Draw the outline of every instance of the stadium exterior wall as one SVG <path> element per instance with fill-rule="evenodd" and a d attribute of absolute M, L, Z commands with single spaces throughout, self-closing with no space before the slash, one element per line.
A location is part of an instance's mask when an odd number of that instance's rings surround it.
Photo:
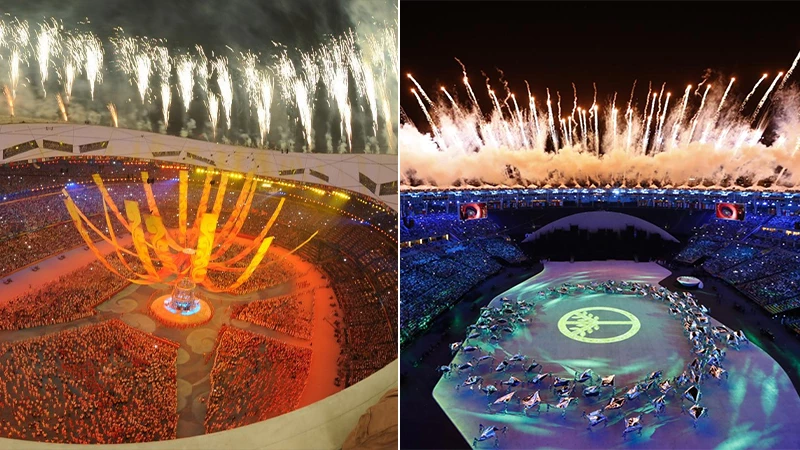
<path fill-rule="evenodd" d="M 156 133 L 101 126 L 58 123 L 0 124 L 0 164 L 51 157 L 94 155 L 128 157 L 185 163 L 241 172 L 254 171 L 257 175 L 302 182 L 315 183 L 352 191 L 375 198 L 395 210 L 398 206 L 398 155 L 367 154 L 282 153 L 278 151 L 216 143 Z"/>

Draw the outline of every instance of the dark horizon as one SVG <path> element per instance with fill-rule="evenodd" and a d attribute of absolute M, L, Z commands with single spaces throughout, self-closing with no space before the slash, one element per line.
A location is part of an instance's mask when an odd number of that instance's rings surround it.
<path fill-rule="evenodd" d="M 708 75 L 712 84 L 720 75 L 724 81 L 736 76 L 731 95 L 740 98 L 747 94 L 764 72 L 770 74 L 757 91 L 762 94 L 777 72 L 788 70 L 800 49 L 800 35 L 794 32 L 790 11 L 781 3 L 730 2 L 726 3 L 607 2 L 601 3 L 572 2 L 425 2 L 401 1 L 401 106 L 410 120 L 424 131 L 428 131 L 426 120 L 410 90 L 414 86 L 405 74 L 411 73 L 434 101 L 439 97 L 439 86 L 444 86 L 460 103 L 467 99 L 458 58 L 466 67 L 470 83 L 484 111 L 491 106 L 484 81 L 487 76 L 501 103 L 504 79 L 522 107 L 527 108 L 526 79 L 540 109 L 549 87 L 556 113 L 556 92 L 560 92 L 564 111 L 571 111 L 573 99 L 572 82 L 577 86 L 578 106 L 589 107 L 593 100 L 593 83 L 597 84 L 597 100 L 601 107 L 617 92 L 617 105 L 628 103 L 633 83 L 637 80 L 634 104 L 644 105 L 649 81 L 657 92 L 665 82 L 674 99 L 680 98 L 687 84 L 696 86 Z"/>

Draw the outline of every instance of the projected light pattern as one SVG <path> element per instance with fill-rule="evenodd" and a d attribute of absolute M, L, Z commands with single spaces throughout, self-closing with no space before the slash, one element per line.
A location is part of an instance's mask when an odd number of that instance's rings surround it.
<path fill-rule="evenodd" d="M 681 412 L 681 402 L 688 411 L 691 402 L 681 399 L 688 386 L 679 387 L 671 382 L 674 377 L 679 376 L 693 357 L 680 323 L 666 312 L 664 305 L 647 297 L 591 292 L 571 295 L 547 294 L 566 283 L 573 285 L 619 279 L 656 284 L 670 273 L 655 263 L 604 262 L 546 263 L 543 272 L 496 297 L 482 311 L 522 301 L 535 303 L 535 311 L 525 316 L 528 321 L 517 325 L 514 331 L 491 343 L 469 337 L 461 346 L 448 373 L 443 374 L 433 391 L 434 398 L 468 443 L 472 443 L 488 427 L 497 426 L 496 441 L 499 448 L 566 448 L 595 449 L 628 448 L 632 445 L 645 448 L 798 448 L 800 439 L 794 431 L 800 424 L 800 399 L 783 369 L 756 345 L 745 346 L 739 351 L 729 348 L 723 364 L 731 378 L 718 380 L 711 377 L 699 385 L 702 405 L 712 412 L 698 420 L 695 430 L 690 415 Z M 642 321 L 640 331 L 624 341 L 603 345 L 593 345 L 571 339 L 558 331 L 558 320 L 576 309 L 604 307 L 626 311 Z M 629 388 L 656 371 L 662 371 L 661 382 L 669 379 L 672 392 L 665 395 L 665 410 L 656 417 L 652 400 L 659 396 L 655 385 L 649 397 Z M 611 396 L 627 398 L 622 408 L 606 410 L 607 427 L 587 431 L 587 419 L 580 416 L 606 406 Z M 557 377 L 578 387 L 570 394 L 573 398 L 562 419 L 556 406 L 561 402 L 553 389 Z M 642 433 L 622 438 L 626 418 L 642 414 Z M 614 387 L 599 388 L 599 397 L 583 396 L 583 389 L 600 383 L 596 380 L 614 374 Z M 494 448 L 495 437 L 474 443 L 473 448 Z M 581 383 L 576 381 L 586 369 L 591 369 L 592 379 Z M 524 411 L 524 405 L 536 403 L 531 395 L 537 390 L 541 404 Z M 506 402 L 495 403 L 512 392 L 515 396 Z M 471 362 L 472 367 L 463 367 L 464 362 Z M 712 320 L 711 326 L 721 325 Z"/>
<path fill-rule="evenodd" d="M 800 184 L 800 161 L 795 157 L 800 145 L 800 92 L 789 72 L 766 73 L 760 80 L 739 80 L 722 76 L 706 78 L 697 86 L 680 87 L 681 96 L 674 102 L 668 86 L 651 85 L 646 91 L 635 83 L 630 98 L 622 98 L 623 93 L 609 93 L 607 102 L 598 101 L 597 90 L 582 105 L 574 85 L 571 109 L 562 109 L 561 94 L 540 85 L 535 93 L 529 84 L 515 92 L 501 76 L 502 87 L 495 91 L 487 77 L 485 92 L 476 94 L 462 64 L 463 76 L 453 92 L 443 85 L 438 89 L 442 94 L 438 99 L 430 97 L 412 75 L 408 74 L 411 104 L 421 109 L 427 123 L 414 125 L 407 120 L 401 127 L 400 140 L 404 154 L 402 160 L 403 183 L 407 185 L 448 187 L 453 185 L 492 186 L 649 186 L 750 185 L 760 182 L 790 186 Z M 755 85 L 747 96 L 733 86 L 754 81 Z M 776 134 L 764 135 L 768 128 Z M 760 83 L 770 77 L 771 83 Z"/>
<path fill-rule="evenodd" d="M 561 333 L 571 339 L 581 342 L 593 344 L 605 344 L 623 341 L 635 335 L 641 327 L 641 323 L 636 316 L 622 309 L 606 307 L 589 307 L 571 311 L 562 316 L 558 323 L 558 328 Z M 606 328 L 623 329 L 622 333 L 616 332 L 611 332 L 609 337 L 596 337 L 597 334 L 603 334 Z M 622 321 L 618 316 L 608 320 L 610 312 L 622 317 Z M 601 330 L 601 328 L 605 329 L 599 333 L 594 333 Z M 589 335 L 595 334 L 595 338 Z"/>

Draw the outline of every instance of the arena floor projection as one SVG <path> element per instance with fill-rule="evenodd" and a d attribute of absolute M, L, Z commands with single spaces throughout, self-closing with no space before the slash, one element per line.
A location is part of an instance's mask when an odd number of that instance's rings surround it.
<path fill-rule="evenodd" d="M 670 303 L 654 300 L 651 295 L 618 294 L 586 289 L 563 289 L 564 283 L 588 285 L 616 280 L 656 285 L 670 273 L 654 263 L 606 262 L 546 263 L 544 271 L 492 300 L 481 316 L 492 318 L 466 330 L 467 341 L 453 345 L 455 356 L 451 364 L 440 368 L 443 374 L 432 395 L 473 448 L 720 448 L 800 448 L 800 438 L 795 431 L 800 425 L 800 401 L 787 375 L 775 361 L 755 345 L 745 342 L 733 346 L 723 335 L 714 345 L 724 352 L 724 372 L 713 373 L 710 363 L 696 372 L 705 374 L 702 380 L 680 380 L 698 354 L 693 353 L 691 329 L 685 332 L 681 318 L 670 312 Z M 711 318 L 708 328 L 722 325 Z"/>

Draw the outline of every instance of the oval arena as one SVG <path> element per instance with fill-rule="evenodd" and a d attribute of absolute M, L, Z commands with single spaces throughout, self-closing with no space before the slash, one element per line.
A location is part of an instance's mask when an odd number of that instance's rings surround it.
<path fill-rule="evenodd" d="M 160 156 L 157 146 L 149 152 L 138 151 L 146 139 L 133 146 L 86 135 L 83 139 L 106 143 L 81 156 L 80 146 L 73 125 L 40 126 L 41 131 L 52 135 L 54 127 L 64 135 L 49 139 L 75 150 L 70 156 L 51 149 L 39 138 L 28 152 L 5 151 L 0 176 L 0 438 L 61 443 L 97 443 L 148 442 L 203 435 L 264 421 L 316 403 L 360 383 L 396 359 L 397 325 L 396 212 L 365 187 L 337 187 L 348 167 L 331 162 L 337 173 L 328 184 L 305 182 L 301 171 L 280 171 L 278 163 L 312 166 L 313 157 L 281 157 L 260 150 L 272 163 L 269 169 L 258 169 L 251 149 L 224 153 L 234 156 L 215 161 L 212 153 L 200 148 Z M 190 235 L 207 184 L 209 212 L 225 181 L 226 191 L 219 199 L 218 237 L 234 215 L 243 221 L 217 260 L 233 261 L 232 255 L 247 255 L 225 266 L 209 267 L 204 279 L 208 286 L 233 286 L 258 250 L 259 236 L 271 220 L 271 244 L 248 278 L 232 289 L 219 291 L 198 285 L 195 291 L 203 306 L 188 322 L 164 309 L 163 297 L 173 295 L 175 276 L 168 276 L 170 259 L 159 259 L 154 245 L 149 250 L 157 280 L 145 283 L 129 281 L 149 272 L 125 226 L 113 215 L 91 176 L 99 174 L 111 200 L 122 209 L 126 201 L 136 203 L 145 217 L 153 213 L 144 185 L 151 190 L 168 236 L 180 236 L 181 198 L 185 194 Z M 66 207 L 63 189 L 89 223 L 107 236 L 88 230 L 92 246 L 83 239 Z M 240 192 L 249 185 L 252 193 L 248 214 L 241 213 Z M 363 155 L 359 170 L 383 182 Z M 21 140 L 13 134 L 25 125 L 4 126 L 4 140 Z M 186 193 L 181 192 L 180 171 L 186 171 Z M 147 138 L 187 140 L 153 135 Z M 90 127 L 103 134 L 104 127 Z"/>

